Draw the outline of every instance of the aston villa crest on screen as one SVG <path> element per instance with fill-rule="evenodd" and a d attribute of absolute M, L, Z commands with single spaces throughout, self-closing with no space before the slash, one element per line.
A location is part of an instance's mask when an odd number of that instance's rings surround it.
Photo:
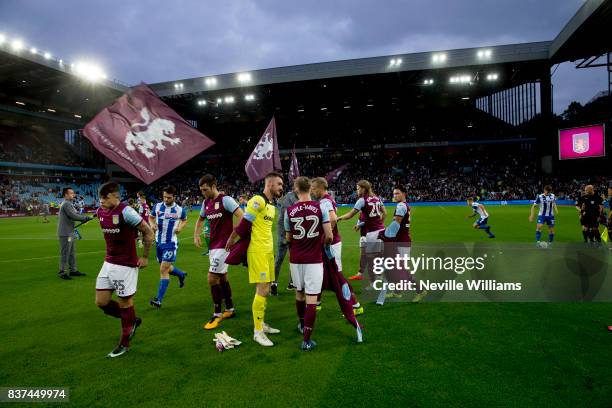
<path fill-rule="evenodd" d="M 572 147 L 574 152 L 579 154 L 587 152 L 589 149 L 589 133 L 578 133 L 572 135 Z"/>

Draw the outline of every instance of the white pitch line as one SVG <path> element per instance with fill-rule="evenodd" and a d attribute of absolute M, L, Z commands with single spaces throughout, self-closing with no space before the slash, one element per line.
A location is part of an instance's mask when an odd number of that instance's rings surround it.
<path fill-rule="evenodd" d="M 60 254 L 55 256 L 40 257 L 34 258 L 28 258 L 14 259 L 0 260 L 0 263 L 10 262 L 23 261 L 31 261 L 38 260 L 53 259 L 60 258 Z M 82 252 L 77 254 L 77 256 L 79 255 L 92 254 L 105 253 L 105 251 L 92 251 L 88 252 Z"/>
<path fill-rule="evenodd" d="M 0 237 L 0 240 L 52 240 L 56 241 L 59 239 L 56 237 Z M 102 238 L 97 239 L 82 238 L 82 239 L 77 241 L 101 241 L 104 239 Z"/>

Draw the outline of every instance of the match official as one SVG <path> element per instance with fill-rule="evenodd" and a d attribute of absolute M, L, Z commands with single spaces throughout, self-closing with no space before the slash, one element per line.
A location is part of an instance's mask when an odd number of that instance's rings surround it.
<path fill-rule="evenodd" d="M 76 252 L 74 234 L 74 222 L 78 221 L 82 222 L 91 220 L 92 217 L 80 214 L 76 210 L 73 203 L 75 196 L 74 190 L 69 187 L 63 188 L 63 201 L 59 208 L 58 219 L 57 235 L 59 239 L 60 249 L 60 259 L 59 278 L 70 281 L 72 276 L 85 276 L 85 274 L 78 271 L 76 264 Z M 67 264 L 69 268 L 69 273 L 65 273 Z"/>
<path fill-rule="evenodd" d="M 601 237 L 599 231 L 599 221 L 600 217 L 603 213 L 603 198 L 595 192 L 593 185 L 587 185 L 584 189 L 584 194 L 577 198 L 575 205 L 580 214 L 580 221 L 582 226 L 584 242 L 594 244 L 601 245 Z"/>

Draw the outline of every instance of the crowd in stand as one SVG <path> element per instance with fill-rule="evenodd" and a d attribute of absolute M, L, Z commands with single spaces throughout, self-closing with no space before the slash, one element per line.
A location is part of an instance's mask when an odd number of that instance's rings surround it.
<path fill-rule="evenodd" d="M 594 184 L 599 191 L 605 191 L 609 182 L 609 177 L 575 176 L 570 177 L 545 175 L 538 171 L 539 163 L 537 156 L 528 149 L 524 151 L 517 147 L 498 147 L 469 146 L 460 148 L 442 147 L 438 148 L 344 152 L 329 154 L 297 154 L 301 176 L 324 176 L 339 167 L 346 164 L 346 168 L 338 178 L 330 183 L 330 188 L 339 203 L 353 203 L 357 200 L 355 188 L 357 181 L 365 179 L 371 182 L 377 195 L 387 201 L 391 201 L 393 186 L 400 183 L 408 187 L 408 198 L 409 202 L 430 201 L 463 201 L 469 196 L 476 196 L 483 200 L 531 200 L 543 189 L 544 184 L 551 184 L 556 195 L 561 199 L 576 199 L 585 184 Z M 227 194 L 237 198 L 241 195 L 252 196 L 260 187 L 250 183 L 244 172 L 244 157 L 207 155 L 192 160 L 150 186 L 142 188 L 150 201 L 160 200 L 162 188 L 168 184 L 174 185 L 178 192 L 178 201 L 187 205 L 198 205 L 202 200 L 198 185 L 199 177 L 209 172 L 215 175 L 219 182 L 219 189 Z M 96 183 L 80 181 L 25 179 L 21 181 L 6 178 L 0 180 L 0 207 L 23 211 L 33 206 L 61 201 L 61 189 L 66 183 L 74 188 L 78 196 L 82 196 L 88 207 L 96 202 Z M 289 169 L 289 155 L 282 158 L 283 169 Z M 131 186 L 130 191 L 143 187 Z"/>
<path fill-rule="evenodd" d="M 0 162 L 29 163 L 56 165 L 74 167 L 99 167 L 105 162 L 100 154 L 93 154 L 88 158 L 81 157 L 77 149 L 65 142 L 65 140 L 60 138 L 55 135 L 39 134 L 35 132 L 23 130 L 17 131 L 14 129 L 0 126 Z M 85 150 L 89 152 L 92 149 L 86 143 L 82 146 L 85 146 Z"/>
<path fill-rule="evenodd" d="M 551 184 L 559 199 L 574 200 L 586 184 L 593 184 L 601 192 L 606 191 L 610 178 L 603 176 L 558 176 L 544 175 L 538 171 L 539 161 L 535 155 L 527 152 L 508 153 L 506 149 L 487 149 L 466 148 L 450 153 L 446 149 L 436 152 L 426 151 L 409 155 L 404 151 L 360 152 L 349 158 L 346 154 L 335 157 L 322 157 L 298 155 L 300 174 L 312 177 L 325 175 L 344 164 L 349 164 L 338 179 L 329 184 L 339 203 L 352 203 L 356 201 L 356 183 L 361 179 L 367 179 L 373 184 L 376 193 L 386 201 L 391 201 L 393 186 L 400 183 L 408 187 L 408 200 L 413 202 L 424 201 L 463 201 L 469 196 L 476 196 L 483 200 L 531 200 L 542 191 L 544 185 Z M 198 178 L 209 171 L 218 177 L 220 190 L 235 197 L 242 195 L 250 196 L 257 191 L 258 186 L 251 184 L 246 177 L 243 163 L 232 160 L 212 160 L 201 159 L 185 166 L 146 189 L 148 197 L 159 198 L 164 184 L 176 185 L 181 200 L 188 199 L 195 204 L 200 202 L 201 196 L 198 190 Z M 289 169 L 288 158 L 283 158 L 283 169 Z"/>
<path fill-rule="evenodd" d="M 47 178 L 43 179 L 34 177 L 30 178 L 26 177 L 22 177 L 18 180 L 13 178 L 5 177 L 0 177 L 0 210 L 4 212 L 10 211 L 14 212 L 30 214 L 38 214 L 47 204 L 52 208 L 57 207 L 62 200 L 62 189 L 68 185 L 74 188 L 78 202 L 82 202 L 86 206 L 94 206 L 97 201 L 97 195 L 96 193 L 99 183 L 86 180 L 71 180 L 51 179 Z"/>

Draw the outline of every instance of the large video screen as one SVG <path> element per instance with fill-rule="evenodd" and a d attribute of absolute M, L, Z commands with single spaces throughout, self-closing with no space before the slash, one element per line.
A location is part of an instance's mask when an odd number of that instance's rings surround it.
<path fill-rule="evenodd" d="M 565 129 L 559 129 L 559 160 L 599 157 L 605 156 L 605 132 L 603 124 Z"/>

